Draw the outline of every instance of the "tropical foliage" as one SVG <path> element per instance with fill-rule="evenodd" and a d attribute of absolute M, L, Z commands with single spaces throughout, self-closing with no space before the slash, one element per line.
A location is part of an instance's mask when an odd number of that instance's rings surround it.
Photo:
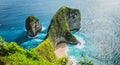
<path fill-rule="evenodd" d="M 51 58 L 54 60 L 51 56 L 48 55 L 47 57 L 44 57 L 40 55 L 35 53 L 34 50 L 35 49 L 25 49 L 17 45 L 17 43 L 13 42 L 5 42 L 3 38 L 1 36 L 0 39 L 0 64 L 4 64 L 5 65 L 5 64 L 10 65 L 64 65 L 61 63 L 65 62 L 64 59 L 60 59 L 56 58 L 56 60 L 55 58 L 56 62 L 51 62 L 45 59 L 46 58 L 52 59 Z M 50 52 L 46 50 L 46 53 L 48 53 Z M 54 54 L 52 51 L 51 54 Z M 44 52 L 43 55 L 45 54 Z"/>
<path fill-rule="evenodd" d="M 93 61 L 88 58 L 84 55 L 82 53 L 80 61 L 76 64 L 78 65 L 94 65 Z"/>

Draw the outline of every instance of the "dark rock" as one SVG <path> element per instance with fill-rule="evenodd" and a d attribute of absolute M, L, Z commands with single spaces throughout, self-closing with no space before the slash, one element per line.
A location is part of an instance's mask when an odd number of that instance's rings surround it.
<path fill-rule="evenodd" d="M 31 37 L 35 37 L 42 29 L 42 28 L 41 24 L 40 24 L 38 19 L 36 17 L 32 16 L 28 16 L 27 20 L 26 18 L 26 23 L 25 28 L 26 26 L 27 34 Z"/>

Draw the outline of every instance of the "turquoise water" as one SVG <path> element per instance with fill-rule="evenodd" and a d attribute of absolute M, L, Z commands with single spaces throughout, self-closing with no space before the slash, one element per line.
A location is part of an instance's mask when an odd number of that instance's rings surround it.
<path fill-rule="evenodd" d="M 25 48 L 33 48 L 37 46 L 45 37 L 47 32 L 47 27 L 49 26 L 51 18 L 55 13 L 61 6 L 65 5 L 69 7 L 76 8 L 80 9 L 82 17 L 81 25 L 81 30 L 75 33 L 73 33 L 81 43 L 81 45 L 72 45 L 68 44 L 67 46 L 67 50 L 68 56 L 76 61 L 79 60 L 81 54 L 84 54 L 89 58 L 93 60 L 95 65 L 120 65 L 120 61 L 119 63 L 120 57 L 120 14 L 120 10 L 119 5 L 120 7 L 120 1 L 118 0 L 73 0 L 63 0 L 65 1 L 57 0 L 52 0 L 48 1 L 42 0 L 24 0 L 26 1 L 18 0 L 0 0 L 0 35 L 4 37 L 6 41 L 10 42 L 11 41 L 15 41 L 21 46 Z M 40 19 L 40 23 L 43 25 L 43 30 L 35 37 L 37 38 L 28 38 L 25 29 L 25 20 L 28 15 L 33 15 L 39 18 Z"/>

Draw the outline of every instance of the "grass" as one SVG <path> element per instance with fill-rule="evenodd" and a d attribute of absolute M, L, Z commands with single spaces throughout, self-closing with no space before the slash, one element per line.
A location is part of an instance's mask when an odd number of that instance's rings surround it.
<path fill-rule="evenodd" d="M 65 65 L 62 63 L 67 63 L 63 60 L 65 60 L 65 56 L 64 58 L 57 58 L 54 52 L 55 49 L 54 49 L 53 45 L 49 43 L 50 41 L 50 39 L 46 39 L 43 43 L 43 44 L 40 45 L 40 49 L 38 45 L 38 47 L 40 52 L 38 53 L 34 52 L 38 50 L 37 48 L 33 49 L 32 48 L 30 49 L 25 49 L 19 46 L 18 46 L 16 42 L 8 42 L 4 41 L 4 40 L 1 36 L 0 39 L 0 65 L 3 63 L 5 65 L 5 64 L 8 65 Z"/>
<path fill-rule="evenodd" d="M 8 56 L 3 57 L 2 60 L 4 62 L 8 65 L 53 65 L 53 64 L 49 62 L 44 60 L 39 56 L 38 56 L 35 58 L 34 56 L 32 57 L 31 58 L 26 56 L 26 54 L 23 54 L 18 52 L 13 54 L 12 54 Z"/>
<path fill-rule="evenodd" d="M 51 40 L 48 38 L 42 42 L 39 46 L 35 48 L 35 52 L 40 55 L 46 60 L 50 62 L 51 62 L 55 63 L 57 58 L 54 52 L 55 50 L 52 43 L 51 44 Z"/>
<path fill-rule="evenodd" d="M 36 54 L 34 51 L 34 49 L 32 49 L 26 50 L 21 47 L 16 44 L 18 43 L 13 42 L 9 42 L 11 43 L 4 41 L 4 39 L 0 37 L 0 63 L 4 62 L 5 64 L 10 65 L 54 65 L 54 64 L 49 62 L 49 61 L 44 60 L 41 56 Z"/>

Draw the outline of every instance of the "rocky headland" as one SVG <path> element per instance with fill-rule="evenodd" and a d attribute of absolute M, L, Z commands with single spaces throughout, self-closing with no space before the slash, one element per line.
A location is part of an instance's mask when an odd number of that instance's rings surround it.
<path fill-rule="evenodd" d="M 79 30 L 80 28 L 80 19 L 81 19 L 79 10 L 78 9 L 74 9 L 66 7 L 67 6 L 62 6 L 56 13 L 51 20 L 51 22 L 48 29 L 47 35 L 44 41 L 38 45 L 35 49 L 35 53 L 36 52 L 42 56 L 42 57 L 51 62 L 51 61 L 54 62 L 52 61 L 58 57 L 56 56 L 62 56 L 66 55 L 65 52 L 65 47 L 66 43 L 75 44 L 79 43 L 78 42 L 78 40 L 72 35 L 70 31 L 73 30 Z M 47 53 L 46 51 L 47 49 Z M 58 55 L 59 54 L 61 55 Z"/>

